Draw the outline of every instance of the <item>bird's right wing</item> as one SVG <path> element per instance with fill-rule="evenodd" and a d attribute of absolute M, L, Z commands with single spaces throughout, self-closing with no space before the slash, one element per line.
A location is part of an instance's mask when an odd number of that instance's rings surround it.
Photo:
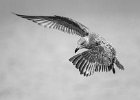
<path fill-rule="evenodd" d="M 114 68 L 114 64 L 112 64 L 113 62 L 113 58 L 109 58 L 104 51 L 102 47 L 97 48 L 98 50 L 93 49 L 85 51 L 74 56 L 69 59 L 69 61 L 73 63 L 73 66 L 74 64 L 76 68 L 79 69 L 80 73 L 80 74 L 84 74 L 84 76 L 89 76 L 93 74 L 95 72 L 100 71 L 98 72 L 103 71 L 109 71 Z M 115 73 L 115 72 L 116 71 L 112 72 Z"/>
<path fill-rule="evenodd" d="M 64 32 L 66 32 L 72 34 L 76 34 L 82 37 L 84 37 L 88 35 L 90 33 L 88 32 L 89 30 L 87 27 L 80 23 L 72 19 L 65 17 L 55 15 L 53 16 L 34 16 L 22 15 L 13 13 L 18 16 L 32 21 L 39 24 L 39 25 L 43 25 L 42 26 L 51 28 L 60 30 Z"/>

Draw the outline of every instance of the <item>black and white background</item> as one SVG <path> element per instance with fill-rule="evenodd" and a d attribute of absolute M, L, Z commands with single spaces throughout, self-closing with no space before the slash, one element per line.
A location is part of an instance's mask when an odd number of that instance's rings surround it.
<path fill-rule="evenodd" d="M 140 0 L 0 0 L 0 100 L 140 100 Z M 79 38 L 78 36 L 66 34 L 57 30 L 49 29 L 45 28 L 25 19 L 23 19 L 12 14 L 11 12 L 28 15 L 44 15 L 48 16 L 53 15 L 59 15 L 72 18 L 80 22 L 86 26 L 90 28 L 91 31 L 99 33 L 102 36 L 108 41 L 116 48 L 117 52 L 117 56 L 120 62 L 124 65 L 125 69 L 126 70 L 122 71 L 116 68 L 116 73 L 114 76 L 112 72 L 106 73 L 96 73 L 92 76 L 87 78 L 80 75 L 78 70 L 67 60 L 74 55 L 74 50 L 77 44 L 76 43 Z"/>

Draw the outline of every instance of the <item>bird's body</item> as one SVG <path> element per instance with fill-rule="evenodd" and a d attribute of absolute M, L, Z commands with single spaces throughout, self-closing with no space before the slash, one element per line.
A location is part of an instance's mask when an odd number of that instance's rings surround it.
<path fill-rule="evenodd" d="M 77 44 L 81 44 L 83 45 L 78 47 L 78 48 L 80 47 L 88 49 L 88 51 L 83 52 L 69 59 L 76 67 L 80 72 L 86 76 L 88 76 L 94 73 L 95 70 L 95 72 L 100 71 L 98 72 L 103 71 L 110 71 L 112 68 L 113 73 L 115 73 L 114 69 L 114 65 L 116 57 L 116 52 L 114 48 L 106 41 L 104 41 L 106 40 L 98 35 L 99 34 L 94 33 L 89 35 L 86 37 L 82 38 L 77 42 L 82 42 Z M 82 63 L 87 63 L 87 65 L 83 66 L 81 65 L 85 65 Z M 87 67 L 84 66 L 89 66 Z M 87 68 L 87 72 L 86 69 L 86 68 Z M 83 67 L 83 71 L 82 69 Z M 92 69 L 93 68 L 95 69 Z"/>
<path fill-rule="evenodd" d="M 76 49 L 75 50 L 75 54 L 79 49 L 83 49 L 84 48 L 88 50 L 74 56 L 69 59 L 69 61 L 73 63 L 78 70 L 79 68 L 80 73 L 84 75 L 85 76 L 89 76 L 93 74 L 94 72 L 107 71 L 105 72 L 112 70 L 114 74 L 115 72 L 114 64 L 116 64 L 117 67 L 122 70 L 125 68 L 121 65 L 116 56 L 116 52 L 114 48 L 102 37 L 98 34 L 90 32 L 88 28 L 82 24 L 72 19 L 66 17 L 58 16 L 31 16 L 15 14 L 18 16 L 25 18 L 45 27 L 47 27 L 60 30 L 64 32 L 66 32 L 70 34 L 76 34 L 82 37 L 77 42 L 78 45 Z"/>

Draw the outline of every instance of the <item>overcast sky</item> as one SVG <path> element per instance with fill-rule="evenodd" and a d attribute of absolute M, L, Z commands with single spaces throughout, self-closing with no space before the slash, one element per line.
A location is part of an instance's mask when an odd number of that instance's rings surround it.
<path fill-rule="evenodd" d="M 140 33 L 140 0 L 1 0 L 0 3 L 0 100 L 94 100 L 140 100 Z M 92 76 L 87 78 L 80 75 L 78 70 L 67 60 L 74 55 L 74 50 L 76 47 L 76 43 L 79 38 L 78 36 L 68 34 L 55 30 L 44 28 L 32 22 L 18 17 L 12 14 L 11 12 L 15 12 L 20 14 L 33 15 L 59 15 L 69 17 L 74 19 L 89 27 L 91 31 L 98 33 L 102 36 L 108 41 L 116 48 L 117 52 L 117 56 L 120 62 L 124 65 L 125 69 L 126 70 L 122 71 L 116 68 L 116 73 L 114 76 L 111 72 L 105 73 L 96 73 Z"/>

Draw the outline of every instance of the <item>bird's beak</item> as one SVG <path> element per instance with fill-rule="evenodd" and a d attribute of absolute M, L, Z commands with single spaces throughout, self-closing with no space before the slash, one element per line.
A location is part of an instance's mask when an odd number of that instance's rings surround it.
<path fill-rule="evenodd" d="M 78 48 L 76 48 L 75 51 L 75 53 L 80 49 Z"/>

